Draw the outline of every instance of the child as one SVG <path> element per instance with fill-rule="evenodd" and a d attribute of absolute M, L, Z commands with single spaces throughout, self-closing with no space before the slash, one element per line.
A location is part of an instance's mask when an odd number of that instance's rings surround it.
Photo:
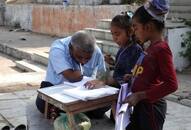
<path fill-rule="evenodd" d="M 111 22 L 111 32 L 114 42 L 116 42 L 119 46 L 120 48 L 118 52 L 117 53 L 115 62 L 109 55 L 106 55 L 105 57 L 105 61 L 110 64 L 113 64 L 114 66 L 114 71 L 113 78 L 112 78 L 109 80 L 94 80 L 86 83 L 85 86 L 87 86 L 89 88 L 93 88 L 97 87 L 102 86 L 105 84 L 120 87 L 120 84 L 125 82 L 124 79 L 124 75 L 127 74 L 131 74 L 132 69 L 134 66 L 139 56 L 142 51 L 142 48 L 137 44 L 133 38 L 133 32 L 131 14 L 127 14 L 131 12 L 127 12 L 123 13 L 114 17 Z"/>
<path fill-rule="evenodd" d="M 165 118 L 166 110 L 166 106 L 167 108 L 166 101 L 162 98 L 167 95 L 177 90 L 177 83 L 176 74 L 173 65 L 172 58 L 172 54 L 169 47 L 167 42 L 162 37 L 165 24 L 165 15 L 168 11 L 168 3 L 164 0 L 154 0 L 137 9 L 133 17 L 133 25 L 136 37 L 143 43 L 149 41 L 151 42 L 150 46 L 146 49 L 146 54 L 140 66 L 135 66 L 133 73 L 135 77 L 134 83 L 132 83 L 132 95 L 128 96 L 124 102 L 129 103 L 130 106 L 134 106 L 134 111 L 130 118 L 131 122 L 127 127 L 126 130 L 162 130 Z"/>

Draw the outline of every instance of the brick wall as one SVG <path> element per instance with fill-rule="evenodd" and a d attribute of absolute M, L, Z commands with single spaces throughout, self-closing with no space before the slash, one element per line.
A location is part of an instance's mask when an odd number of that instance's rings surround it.
<path fill-rule="evenodd" d="M 66 35 L 68 35 L 74 32 L 82 29 L 88 27 L 95 27 L 97 23 L 100 19 L 111 18 L 122 11 L 129 10 L 134 10 L 135 7 L 125 5 L 101 6 L 73 6 L 65 7 L 57 5 L 58 6 L 52 5 L 35 5 L 34 7 L 33 5 L 32 16 L 32 31 L 42 33 L 61 36 Z"/>

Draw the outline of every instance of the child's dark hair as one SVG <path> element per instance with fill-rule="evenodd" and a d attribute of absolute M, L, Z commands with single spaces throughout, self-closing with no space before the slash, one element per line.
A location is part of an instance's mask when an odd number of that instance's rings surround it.
<path fill-rule="evenodd" d="M 163 22 L 158 20 L 154 18 L 148 13 L 144 7 L 145 6 L 141 6 L 141 7 L 137 9 L 133 16 L 133 18 L 135 18 L 141 23 L 144 25 L 150 22 L 152 22 L 155 26 L 158 31 L 162 32 L 164 30 L 165 26 L 165 22 L 163 20 Z"/>
<path fill-rule="evenodd" d="M 128 32 L 132 25 L 132 21 L 131 17 L 126 13 L 128 12 L 122 12 L 121 14 L 117 15 L 113 18 L 111 22 L 111 26 L 115 26 L 125 30 Z"/>

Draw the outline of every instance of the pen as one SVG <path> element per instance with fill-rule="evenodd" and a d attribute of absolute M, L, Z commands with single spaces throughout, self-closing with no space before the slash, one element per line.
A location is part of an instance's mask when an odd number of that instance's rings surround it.
<path fill-rule="evenodd" d="M 81 63 L 80 62 L 80 67 L 81 75 L 83 75 L 83 68 Z"/>

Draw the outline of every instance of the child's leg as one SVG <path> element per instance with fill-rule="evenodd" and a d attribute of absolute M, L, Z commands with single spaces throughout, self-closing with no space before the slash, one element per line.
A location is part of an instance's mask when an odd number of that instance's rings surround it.
<path fill-rule="evenodd" d="M 166 101 L 164 99 L 160 99 L 160 100 L 153 104 L 148 103 L 144 102 L 141 102 L 137 104 L 134 108 L 134 111 L 131 117 L 131 122 L 126 129 L 127 130 L 162 130 L 165 119 L 166 109 Z"/>

